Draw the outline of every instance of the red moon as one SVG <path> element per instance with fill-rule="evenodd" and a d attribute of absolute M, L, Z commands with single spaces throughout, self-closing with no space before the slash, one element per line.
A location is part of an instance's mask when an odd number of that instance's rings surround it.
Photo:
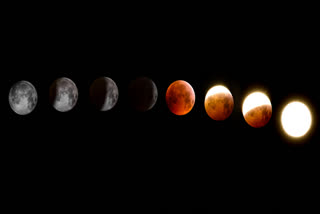
<path fill-rule="evenodd" d="M 194 91 L 192 87 L 188 82 L 182 80 L 178 80 L 174 82 L 168 87 L 166 94 L 166 101 L 167 105 L 171 112 L 177 115 L 184 115 L 190 112 L 192 109 L 194 105 L 195 101 L 195 95 Z"/>

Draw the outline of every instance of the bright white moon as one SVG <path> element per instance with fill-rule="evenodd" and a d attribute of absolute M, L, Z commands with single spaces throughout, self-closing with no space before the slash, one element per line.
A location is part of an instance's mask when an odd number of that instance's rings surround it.
<path fill-rule="evenodd" d="M 284 108 L 282 112 L 281 119 L 282 126 L 286 133 L 291 136 L 294 137 L 301 137 L 305 135 L 309 130 L 311 126 L 312 121 L 312 117 L 309 109 L 308 108 L 304 103 L 295 101 L 290 103 Z"/>

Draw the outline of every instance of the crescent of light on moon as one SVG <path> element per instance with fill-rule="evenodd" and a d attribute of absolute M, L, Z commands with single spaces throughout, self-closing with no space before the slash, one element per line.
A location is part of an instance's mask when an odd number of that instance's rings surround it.
<path fill-rule="evenodd" d="M 158 96 L 158 92 L 156 84 L 149 78 L 143 76 L 131 81 L 128 88 L 129 102 L 130 100 L 131 107 L 138 111 L 143 112 L 145 112 L 153 108 L 157 101 Z"/>
<path fill-rule="evenodd" d="M 205 99 L 206 99 L 212 95 L 220 93 L 224 93 L 231 94 L 231 92 L 226 87 L 221 85 L 219 85 L 212 87 L 207 93 Z"/>
<path fill-rule="evenodd" d="M 89 90 L 89 93 L 92 104 L 94 104 L 98 110 L 103 111 L 107 111 L 112 109 L 116 104 L 118 100 L 119 95 L 119 91 L 117 86 L 116 84 L 111 78 L 107 77 L 101 77 L 93 81 Z"/>
<path fill-rule="evenodd" d="M 282 127 L 287 134 L 292 137 L 297 138 L 304 136 L 310 129 L 310 128 L 312 124 L 312 116 L 310 111 L 306 104 L 303 103 L 298 101 L 293 101 L 286 105 L 282 111 L 281 117 L 281 121 Z"/>
<path fill-rule="evenodd" d="M 242 109 L 243 113 L 243 115 L 246 115 L 246 113 L 255 108 L 264 105 L 271 105 L 270 99 L 264 93 L 260 92 L 254 92 L 246 97 L 244 101 Z"/>

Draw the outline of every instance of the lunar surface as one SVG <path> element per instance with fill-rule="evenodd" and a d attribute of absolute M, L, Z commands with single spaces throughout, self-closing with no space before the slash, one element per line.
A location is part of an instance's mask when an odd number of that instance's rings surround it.
<path fill-rule="evenodd" d="M 166 101 L 167 105 L 171 112 L 177 115 L 184 115 L 190 112 L 192 109 L 194 105 L 195 101 L 195 93 L 192 87 L 188 82 L 182 80 L 178 80 L 174 82 L 168 87 L 166 94 Z"/>
<path fill-rule="evenodd" d="M 77 102 L 78 98 L 78 90 L 74 82 L 71 80 L 67 78 L 63 77 L 58 79 L 53 82 L 50 88 L 50 93 L 49 95 L 50 101 L 53 106 L 57 111 L 64 112 L 71 111 L 69 110 L 73 109 Z"/>
<path fill-rule="evenodd" d="M 9 103 L 11 107 L 14 112 L 20 115 L 26 115 L 32 112 L 34 109 L 37 103 L 38 99 L 37 93 L 35 88 L 30 82 L 24 81 L 19 81 L 12 86 L 9 93 Z"/>
<path fill-rule="evenodd" d="M 303 103 L 298 101 L 294 101 L 286 105 L 282 112 L 281 119 L 282 126 L 284 130 L 289 136 L 297 138 L 300 137 L 304 136 L 309 130 L 311 126 L 312 122 L 312 118 L 311 113 L 308 107 Z"/>
<path fill-rule="evenodd" d="M 105 77 L 100 77 L 93 82 L 90 88 L 90 98 L 92 103 L 96 106 L 98 110 L 103 111 L 107 111 L 112 109 L 116 104 L 118 100 L 119 94 L 118 88 L 116 84 L 111 78 Z"/>
<path fill-rule="evenodd" d="M 272 108 L 271 103 L 269 99 L 264 93 L 260 92 L 254 92 L 246 97 L 245 102 L 244 100 L 242 111 L 243 111 L 243 115 L 247 123 L 251 126 L 255 128 L 259 128 L 265 126 L 269 121 L 271 117 L 272 113 Z"/>
<path fill-rule="evenodd" d="M 219 121 L 224 120 L 228 118 L 232 112 L 234 107 L 234 103 L 233 98 L 231 93 L 226 87 L 219 85 L 211 88 L 207 93 L 205 99 L 205 109 L 208 115 L 213 119 Z"/>
<path fill-rule="evenodd" d="M 129 86 L 129 98 L 131 106 L 138 111 L 144 112 L 150 110 L 155 104 L 157 100 L 158 96 L 158 91 L 156 86 L 154 82 L 150 79 L 146 77 L 141 77 L 134 80 L 132 81 Z"/>

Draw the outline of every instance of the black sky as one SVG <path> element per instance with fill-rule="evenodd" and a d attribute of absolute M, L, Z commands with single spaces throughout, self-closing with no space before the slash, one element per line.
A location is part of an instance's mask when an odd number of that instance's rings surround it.
<path fill-rule="evenodd" d="M 189 211 L 205 204 L 216 194 L 221 196 L 216 204 L 237 202 L 225 192 L 239 192 L 254 189 L 255 183 L 264 182 L 262 190 L 271 191 L 267 186 L 281 185 L 279 177 L 288 169 L 304 168 L 316 163 L 320 154 L 318 125 L 320 96 L 317 88 L 319 36 L 311 17 L 279 16 L 268 15 L 259 17 L 240 14 L 233 16 L 220 16 L 208 14 L 184 16 L 159 14 L 154 16 L 149 15 L 115 16 L 101 14 L 89 15 L 79 12 L 47 15 L 7 16 L 3 33 L 5 38 L 3 45 L 2 71 L 5 81 L 2 86 L 3 120 L 5 139 L 1 148 L 6 172 L 6 183 L 13 182 L 17 192 L 22 189 L 24 193 L 32 191 L 31 186 L 45 188 L 37 194 L 53 193 L 62 196 L 66 186 L 72 193 L 90 191 L 89 185 L 96 189 L 109 189 L 107 195 L 122 209 L 130 209 L 124 205 L 135 204 L 137 210 L 144 206 L 145 197 L 150 199 L 153 208 Z M 311 104 L 313 110 L 314 128 L 302 146 L 292 146 L 280 127 L 280 111 L 291 98 L 299 98 Z M 246 124 L 241 112 L 242 102 L 247 93 L 257 89 L 265 91 L 272 101 L 273 115 L 266 127 L 255 129 Z M 153 109 L 145 113 L 134 112 L 128 104 L 127 92 L 130 81 L 140 76 L 146 76 L 152 79 L 158 87 L 158 100 Z M 204 98 L 208 89 L 216 84 L 223 84 L 229 88 L 235 100 L 234 111 L 227 120 L 220 122 L 214 121 L 207 116 L 204 107 Z M 174 116 L 168 109 L 165 102 L 165 93 L 168 86 L 177 79 L 185 80 L 192 85 L 196 94 L 196 102 L 192 111 L 186 116 Z M 10 87 L 19 80 L 29 80 L 37 89 L 39 100 L 34 112 L 26 116 L 18 116 L 11 110 L 7 100 Z M 78 103 L 73 110 L 67 113 L 59 113 L 50 105 L 48 96 L 50 84 L 59 77 L 68 77 L 74 81 L 79 91 Z M 102 76 L 111 77 L 119 87 L 119 99 L 114 109 L 108 112 L 98 112 L 89 102 L 89 87 L 94 80 Z M 79 188 L 80 183 L 87 184 Z"/>

